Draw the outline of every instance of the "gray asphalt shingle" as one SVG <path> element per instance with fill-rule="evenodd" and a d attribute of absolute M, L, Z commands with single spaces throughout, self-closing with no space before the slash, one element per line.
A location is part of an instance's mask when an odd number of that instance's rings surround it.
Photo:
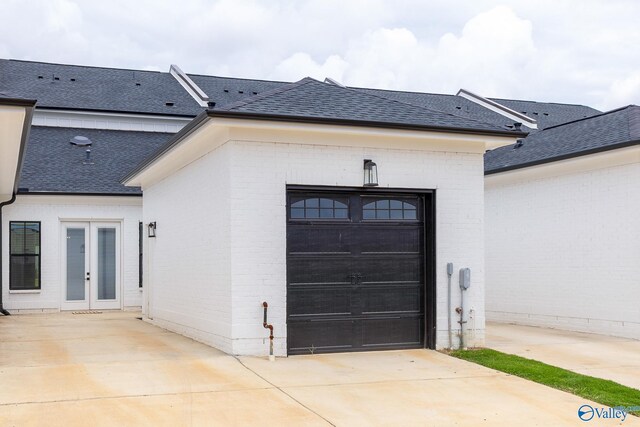
<path fill-rule="evenodd" d="M 199 75 L 189 74 L 188 76 L 207 94 L 210 100 L 216 103 L 216 108 L 221 108 L 228 104 L 239 101 L 245 98 L 256 95 L 282 87 L 291 83 L 286 82 L 246 79 Z"/>
<path fill-rule="evenodd" d="M 38 107 L 63 109 L 103 111 L 192 116 L 197 115 L 202 109 L 171 74 L 159 72 L 67 65 L 0 59 L 0 91 L 7 91 L 26 98 L 37 99 Z M 174 103 L 170 107 L 167 103 Z"/>
<path fill-rule="evenodd" d="M 406 103 L 354 89 L 346 88 L 318 81 L 308 77 L 297 82 L 224 106 L 221 110 L 228 111 L 281 116 L 296 118 L 316 118 L 378 123 L 383 124 L 394 124 L 442 128 L 452 128 L 482 131 L 506 132 L 510 130 L 471 118 L 460 116 Z"/>
<path fill-rule="evenodd" d="M 426 126 L 472 129 L 483 131 L 508 130 L 514 121 L 459 96 L 362 88 L 346 88 L 321 82 L 308 78 L 296 83 L 188 74 L 216 104 L 215 110 L 295 117 L 319 118 Z M 169 73 L 57 64 L 0 59 L 0 93 L 16 98 L 37 99 L 39 108 L 47 108 L 175 115 L 194 117 L 204 110 Z M 140 190 L 126 188 L 119 184 L 120 178 L 167 141 L 171 135 L 154 133 L 34 127 L 30 139 L 20 187 L 28 187 L 31 191 L 136 193 Z M 520 149 L 513 150 L 510 146 L 487 153 L 485 168 L 487 172 L 538 162 L 618 144 L 631 140 L 640 132 L 640 117 L 635 106 L 603 114 L 593 108 L 577 105 L 501 99 L 492 100 L 537 120 L 541 130 L 531 132 Z M 95 139 L 92 156 L 103 159 L 92 167 L 80 167 L 76 157 L 84 155 L 84 150 L 69 145 L 68 138 L 79 134 Z M 574 121 L 563 126 L 556 125 Z"/>
<path fill-rule="evenodd" d="M 174 134 L 160 133 L 68 128 L 33 126 L 30 134 L 19 184 L 20 192 L 55 192 L 129 194 L 141 194 L 141 189 L 122 186 L 120 179 L 171 137 Z M 70 144 L 70 139 L 78 135 L 88 137 L 93 143 L 91 147 L 91 157 L 93 164 L 84 164 L 87 147 L 81 147 Z"/>
<path fill-rule="evenodd" d="M 353 88 L 361 91 L 382 96 L 411 104 L 479 120 L 499 126 L 506 126 L 513 125 L 513 120 L 483 107 L 463 97 L 452 95 L 412 92 L 396 91 L 362 88 Z M 543 129 L 550 126 L 599 114 L 599 111 L 590 107 L 579 105 L 513 100 L 490 98 L 490 99 L 536 120 L 538 125 L 538 129 Z M 536 132 L 528 128 L 523 127 L 527 131 Z"/>
<path fill-rule="evenodd" d="M 498 172 L 585 154 L 599 150 L 605 150 L 636 143 L 640 143 L 640 107 L 633 105 L 583 119 L 548 128 L 528 136 L 518 148 L 514 145 L 503 147 L 485 153 L 485 173 L 489 174 Z"/>

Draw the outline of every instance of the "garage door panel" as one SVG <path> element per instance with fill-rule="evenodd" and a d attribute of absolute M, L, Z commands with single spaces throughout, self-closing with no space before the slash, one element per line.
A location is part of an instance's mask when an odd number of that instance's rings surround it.
<path fill-rule="evenodd" d="M 349 227 L 341 226 L 325 226 L 315 227 L 307 225 L 294 225 L 289 227 L 288 236 L 288 252 L 291 254 L 312 254 L 335 253 L 349 254 L 351 251 L 351 231 Z"/>
<path fill-rule="evenodd" d="M 390 318 L 374 319 L 362 321 L 362 345 L 365 347 L 373 347 L 392 348 L 419 346 L 422 341 L 422 321 L 420 317 L 402 317 L 398 318 Z"/>
<path fill-rule="evenodd" d="M 349 320 L 316 321 L 296 322 L 294 328 L 288 328 L 288 345 L 290 354 L 305 354 L 342 351 L 348 351 L 353 348 L 353 340 L 355 325 L 354 321 Z"/>
<path fill-rule="evenodd" d="M 297 257 L 288 259 L 288 278 L 289 284 L 293 285 L 305 283 L 321 284 L 350 283 L 349 275 L 351 274 L 352 266 L 351 259 L 343 257 L 333 257 L 315 258 Z"/>
<path fill-rule="evenodd" d="M 288 298 L 288 313 L 291 318 L 312 317 L 316 317 L 325 315 L 347 315 L 351 314 L 351 299 L 352 291 L 350 287 L 340 286 L 327 287 L 307 286 L 298 286 L 289 289 Z"/>
<path fill-rule="evenodd" d="M 421 313 L 422 307 L 422 289 L 420 285 L 390 285 L 388 286 L 362 286 L 360 289 L 362 304 L 362 314 L 368 314 L 401 313 Z"/>
<path fill-rule="evenodd" d="M 361 233 L 364 237 L 360 243 L 360 249 L 362 253 L 382 253 L 391 254 L 396 253 L 400 254 L 405 253 L 419 254 L 423 245 L 421 239 L 422 230 L 421 227 L 392 226 L 369 226 L 362 228 Z"/>
<path fill-rule="evenodd" d="M 361 257 L 354 260 L 353 265 L 354 270 L 362 274 L 362 281 L 363 285 L 370 283 L 397 282 L 422 283 L 422 261 L 419 255 L 396 257 L 391 256 L 383 257 Z"/>

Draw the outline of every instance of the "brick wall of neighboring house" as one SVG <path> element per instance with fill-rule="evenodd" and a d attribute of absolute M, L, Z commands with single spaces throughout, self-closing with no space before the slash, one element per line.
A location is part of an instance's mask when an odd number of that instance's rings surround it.
<path fill-rule="evenodd" d="M 600 161 L 595 157 L 549 166 L 548 172 L 530 176 L 514 170 L 502 177 L 488 177 L 485 192 L 486 226 L 486 311 L 488 320 L 640 338 L 640 200 L 639 196 L 640 166 L 637 151 L 618 154 L 615 163 Z M 580 162 L 592 162 L 585 168 L 578 167 Z M 597 155 L 602 159 L 615 153 Z"/>
<path fill-rule="evenodd" d="M 3 237 L 2 241 L 3 283 L 3 303 L 5 308 L 15 313 L 23 312 L 56 311 L 60 309 L 64 291 L 62 264 L 62 252 L 64 248 L 60 223 L 65 220 L 74 221 L 118 221 L 121 225 L 121 299 L 123 308 L 140 308 L 142 301 L 142 292 L 139 287 L 138 262 L 138 224 L 142 217 L 142 199 L 138 197 L 103 197 L 25 195 L 18 196 L 16 202 L 3 208 L 2 217 Z M 41 221 L 41 291 L 25 293 L 10 292 L 9 287 L 9 221 Z"/>
<path fill-rule="evenodd" d="M 287 184 L 338 186 L 362 186 L 362 159 L 371 157 L 378 165 L 379 179 L 381 187 L 436 189 L 437 223 L 437 346 L 448 346 L 446 305 L 447 301 L 446 262 L 454 262 L 456 269 L 469 266 L 472 270 L 472 286 L 469 292 L 468 305 L 472 312 L 470 344 L 482 344 L 484 340 L 484 310 L 483 170 L 482 147 L 467 151 L 458 144 L 456 153 L 440 146 L 431 150 L 425 141 L 421 148 L 402 148 L 403 140 L 391 139 L 383 141 L 386 148 L 368 148 L 366 138 L 360 138 L 358 143 L 324 145 L 320 143 L 284 143 L 247 140 L 232 140 L 144 190 L 144 222 L 158 221 L 157 239 L 149 239 L 149 271 L 146 276 L 149 281 L 149 313 L 155 323 L 235 354 L 264 355 L 268 353 L 268 332 L 262 326 L 262 300 L 270 304 L 269 317 L 275 328 L 275 349 L 277 356 L 286 354 L 286 190 Z M 456 275 L 454 279 L 454 306 L 460 301 Z"/>

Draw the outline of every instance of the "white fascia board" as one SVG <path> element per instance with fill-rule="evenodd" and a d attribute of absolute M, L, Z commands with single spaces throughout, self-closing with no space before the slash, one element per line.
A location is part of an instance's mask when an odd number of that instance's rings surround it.
<path fill-rule="evenodd" d="M 172 64 L 169 72 L 199 105 L 203 107 L 207 107 L 208 105 L 209 98 L 203 90 L 185 73 L 176 65 Z"/>
<path fill-rule="evenodd" d="M 22 155 L 23 143 L 23 133 L 25 130 L 25 120 L 27 120 L 27 108 L 20 106 L 12 106 L 0 105 L 0 202 L 7 201 L 12 197 L 16 184 L 17 171 L 20 166 L 20 160 Z"/>
<path fill-rule="evenodd" d="M 189 117 L 136 114 L 109 112 L 97 112 L 89 111 L 48 109 L 36 108 L 35 110 L 32 125 L 39 126 L 96 129 L 173 133 L 178 131 L 193 119 Z"/>
<path fill-rule="evenodd" d="M 350 126 L 298 123 L 232 118 L 208 117 L 173 146 L 134 175 L 125 180 L 124 185 L 144 188 L 169 176 L 174 172 L 230 141 L 243 140 L 313 145 L 382 148 L 393 150 L 415 150 L 439 152 L 462 152 L 482 154 L 487 150 L 515 143 L 516 136 L 491 136 L 471 134 L 428 131 L 404 130 Z"/>
<path fill-rule="evenodd" d="M 536 129 L 538 128 L 536 120 L 489 99 L 478 95 L 465 89 L 460 89 L 456 95 L 469 100 L 489 110 L 499 114 L 516 122 L 518 122 L 531 129 Z"/>

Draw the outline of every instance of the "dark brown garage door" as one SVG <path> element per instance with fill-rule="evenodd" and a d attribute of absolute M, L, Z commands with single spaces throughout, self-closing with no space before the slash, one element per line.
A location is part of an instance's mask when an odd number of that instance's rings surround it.
<path fill-rule="evenodd" d="M 288 191 L 287 265 L 287 326 L 289 354 L 298 354 L 385 349 L 418 348 L 424 347 L 425 327 L 425 261 L 425 195 L 395 193 Z"/>

